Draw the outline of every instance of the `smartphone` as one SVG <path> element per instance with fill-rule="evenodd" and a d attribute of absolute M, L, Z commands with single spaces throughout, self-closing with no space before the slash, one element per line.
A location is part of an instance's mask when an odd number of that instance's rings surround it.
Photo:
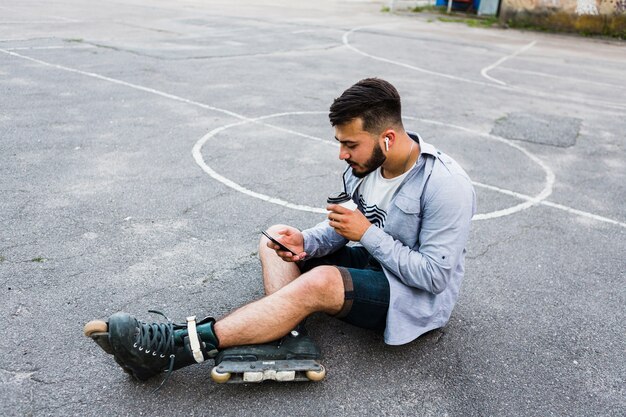
<path fill-rule="evenodd" d="M 281 250 L 286 251 L 287 251 L 293 254 L 293 256 L 297 256 L 299 254 L 297 254 L 293 251 L 285 246 L 274 238 L 264 231 L 261 233 L 274 243 L 279 246 Z"/>

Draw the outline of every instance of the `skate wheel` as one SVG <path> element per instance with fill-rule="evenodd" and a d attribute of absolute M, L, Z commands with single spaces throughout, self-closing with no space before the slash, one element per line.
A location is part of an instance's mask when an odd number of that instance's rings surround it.
<path fill-rule="evenodd" d="M 231 375 L 231 373 L 227 372 L 222 373 L 217 370 L 217 367 L 214 367 L 211 372 L 211 377 L 215 383 L 225 383 L 230 379 Z"/>
<path fill-rule="evenodd" d="M 88 322 L 84 327 L 84 335 L 90 338 L 93 334 L 98 333 L 103 333 L 108 331 L 108 325 L 106 322 L 99 320 L 95 320 Z"/>
<path fill-rule="evenodd" d="M 326 374 L 326 371 L 324 366 L 320 365 L 320 370 L 318 371 L 310 370 L 306 372 L 306 377 L 310 380 L 315 382 L 320 381 L 324 379 Z"/>

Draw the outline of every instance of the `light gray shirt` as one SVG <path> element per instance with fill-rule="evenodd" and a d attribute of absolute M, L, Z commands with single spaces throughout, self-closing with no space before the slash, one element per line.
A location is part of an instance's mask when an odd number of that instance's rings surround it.
<path fill-rule="evenodd" d="M 467 174 L 453 159 L 422 140 L 417 134 L 409 133 L 412 139 L 419 143 L 421 152 L 418 161 L 406 177 L 392 198 L 383 229 L 371 225 L 359 241 L 381 265 L 390 285 L 390 301 L 384 338 L 387 344 L 398 345 L 408 343 L 427 331 L 444 326 L 448 321 L 458 297 L 464 270 L 465 249 L 469 234 L 471 219 L 476 210 L 475 193 Z M 305 252 L 311 257 L 320 257 L 332 253 L 349 242 L 333 230 L 327 220 L 303 232 Z M 347 171 L 346 176 L 347 191 L 353 195 L 361 180 Z"/>

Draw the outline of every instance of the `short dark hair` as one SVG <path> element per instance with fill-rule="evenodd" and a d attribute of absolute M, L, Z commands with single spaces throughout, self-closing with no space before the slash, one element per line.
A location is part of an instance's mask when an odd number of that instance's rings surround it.
<path fill-rule="evenodd" d="M 342 125 L 350 122 L 356 118 L 361 118 L 363 122 L 363 130 L 377 135 L 389 126 L 397 126 L 402 127 L 401 110 L 401 102 L 399 94 L 395 87 L 388 82 L 378 78 L 366 78 L 358 82 L 343 92 L 341 96 L 335 99 L 330 108 L 329 118 L 332 126 Z"/>

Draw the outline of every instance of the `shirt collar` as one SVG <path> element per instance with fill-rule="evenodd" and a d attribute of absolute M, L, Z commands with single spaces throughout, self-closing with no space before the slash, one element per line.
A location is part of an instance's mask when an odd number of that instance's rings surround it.
<path fill-rule="evenodd" d="M 417 133 L 413 132 L 407 132 L 407 133 L 413 140 L 417 142 L 420 148 L 420 153 L 423 154 L 429 154 L 435 156 L 436 156 L 436 148 L 432 145 L 425 142 L 424 141 Z"/>

